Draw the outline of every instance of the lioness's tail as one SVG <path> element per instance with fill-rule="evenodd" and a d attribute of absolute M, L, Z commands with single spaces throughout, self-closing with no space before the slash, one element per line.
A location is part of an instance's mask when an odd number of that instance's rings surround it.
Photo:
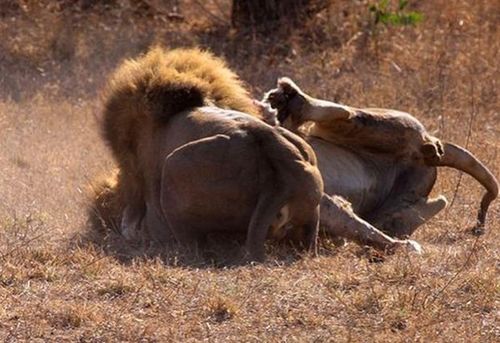
<path fill-rule="evenodd" d="M 498 183 L 495 177 L 478 159 L 465 149 L 450 143 L 443 143 L 444 153 L 439 162 L 434 163 L 437 166 L 448 166 L 462 171 L 472 176 L 486 188 L 487 192 L 483 197 L 477 219 L 479 228 L 483 228 L 489 205 L 498 195 L 499 188 Z"/>
<path fill-rule="evenodd" d="M 229 70 L 223 61 L 209 53 L 196 49 L 176 49 L 169 51 L 157 47 L 137 59 L 128 60 L 118 67 L 110 79 L 104 104 L 103 125 L 103 136 L 110 146 L 115 156 L 120 164 L 133 156 L 138 136 L 142 130 L 147 130 L 157 125 L 161 125 L 166 122 L 174 115 L 190 108 L 211 104 L 221 108 L 231 109 L 257 115 L 258 111 L 241 82 L 233 72 Z"/>

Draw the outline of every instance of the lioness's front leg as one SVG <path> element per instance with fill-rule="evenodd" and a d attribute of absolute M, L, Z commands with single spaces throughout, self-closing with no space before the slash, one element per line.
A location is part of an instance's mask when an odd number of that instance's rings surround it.
<path fill-rule="evenodd" d="M 317 99 L 310 96 L 303 92 L 291 79 L 285 77 L 278 80 L 278 87 L 268 92 L 264 97 L 263 103 L 269 103 L 271 107 L 278 110 L 278 120 L 283 125 L 287 120 L 292 123 L 284 126 L 294 131 L 305 122 L 310 121 L 318 123 L 325 123 L 348 119 L 355 115 L 355 110 L 347 106 L 324 100 Z"/>
<path fill-rule="evenodd" d="M 349 202 L 338 196 L 331 196 L 324 194 L 320 204 L 321 208 L 320 217 L 320 226 L 330 235 L 343 237 L 363 245 L 368 245 L 385 250 L 390 250 L 399 247 L 406 247 L 412 250 L 420 253 L 422 249 L 417 242 L 409 240 L 401 240 L 392 238 L 379 230 L 358 216 L 353 212 Z"/>
<path fill-rule="evenodd" d="M 361 109 L 342 105 L 325 100 L 317 99 L 305 93 L 291 80 L 287 78 L 280 78 L 278 82 L 278 87 L 265 95 L 263 100 L 278 110 L 278 121 L 285 127 L 295 132 L 300 131 L 312 136 L 316 136 L 333 143 L 370 152 L 381 153 L 413 160 L 418 159 L 434 160 L 439 161 L 442 154 L 442 148 L 438 140 L 430 136 L 420 122 L 408 113 L 387 109 L 379 109 L 375 108 Z M 309 122 L 314 124 L 307 129 L 302 125 Z"/>

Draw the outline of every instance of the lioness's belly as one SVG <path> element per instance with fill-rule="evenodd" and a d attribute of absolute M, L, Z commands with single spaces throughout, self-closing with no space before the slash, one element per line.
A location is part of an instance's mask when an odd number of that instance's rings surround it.
<path fill-rule="evenodd" d="M 355 212 L 361 215 L 374 209 L 382 203 L 389 194 L 394 182 L 397 173 L 396 169 L 392 167 L 385 161 L 367 158 L 368 156 L 361 153 L 356 153 L 345 148 L 333 144 L 316 137 L 309 137 L 308 141 L 313 148 L 317 156 L 319 168 L 324 181 L 325 192 L 330 195 L 339 195 L 350 201 Z"/>

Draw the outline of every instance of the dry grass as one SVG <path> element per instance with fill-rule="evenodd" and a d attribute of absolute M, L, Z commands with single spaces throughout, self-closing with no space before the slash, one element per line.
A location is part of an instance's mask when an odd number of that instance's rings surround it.
<path fill-rule="evenodd" d="M 401 252 L 380 258 L 352 244 L 339 248 L 323 241 L 320 258 L 296 259 L 285 253 L 290 249 L 272 248 L 268 263 L 258 266 L 224 267 L 225 263 L 202 256 L 188 263 L 177 252 L 149 258 L 122 253 L 129 248 L 117 249 L 117 237 L 90 237 L 80 235 L 89 227 L 84 189 L 91 178 L 113 166 L 111 159 L 98 134 L 99 92 L 106 76 L 121 58 L 134 55 L 156 41 L 171 46 L 204 46 L 227 58 L 231 66 L 250 85 L 256 97 L 273 86 L 277 76 L 290 75 L 309 93 L 356 106 L 379 106 L 403 109 L 416 115 L 438 137 L 467 146 L 499 176 L 500 115 L 498 94 L 500 37 L 500 6 L 494 0 L 418 2 L 414 7 L 425 15 L 425 21 L 416 27 L 382 29 L 374 36 L 369 34 L 367 3 L 338 0 L 299 29 L 283 27 L 282 31 L 267 37 L 237 34 L 227 27 L 228 0 L 181 1 L 180 16 L 173 15 L 170 2 L 142 1 L 140 6 L 124 0 L 109 1 L 109 7 L 98 5 L 89 10 L 79 10 L 62 1 L 9 0 L 0 10 L 0 124 L 0 230 L 0 338 L 7 342 L 28 341 L 271 341 L 418 341 L 499 342 L 499 278 L 500 206 L 498 200 L 490 209 L 487 234 L 478 238 L 469 235 L 482 190 L 468 175 L 460 179 L 458 171 L 442 170 L 434 192 L 454 199 L 453 205 L 419 230 L 414 237 L 426 247 L 422 257 Z"/>

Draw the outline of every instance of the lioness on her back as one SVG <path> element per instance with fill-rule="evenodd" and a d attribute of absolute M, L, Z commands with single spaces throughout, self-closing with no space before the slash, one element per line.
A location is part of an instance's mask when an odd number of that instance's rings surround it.
<path fill-rule="evenodd" d="M 302 238 L 304 246 L 315 251 L 319 218 L 319 203 L 323 190 L 322 179 L 317 168 L 314 152 L 301 138 L 283 129 L 272 127 L 257 119 L 257 110 L 239 80 L 225 65 L 223 61 L 206 52 L 195 49 L 180 49 L 168 51 L 155 47 L 143 56 L 123 63 L 111 77 L 104 107 L 103 134 L 118 164 L 118 202 L 122 212 L 120 229 L 124 236 L 131 238 L 147 230 L 150 236 L 158 237 L 170 231 L 179 242 L 188 243 L 209 232 L 218 230 L 243 231 L 247 233 L 246 245 L 250 260 L 262 260 L 264 256 L 264 241 L 273 227 L 272 233 L 280 237 L 284 229 L 289 227 Z M 279 214 L 286 214 L 285 221 Z"/>
<path fill-rule="evenodd" d="M 325 193 L 343 196 L 350 202 L 355 212 L 377 227 L 395 237 L 406 237 L 412 234 L 417 228 L 444 208 L 447 202 L 443 194 L 433 199 L 429 196 L 437 177 L 437 167 L 445 166 L 454 168 L 469 174 L 482 184 L 486 190 L 481 201 L 474 233 L 483 233 L 489 204 L 498 196 L 498 182 L 492 172 L 470 152 L 454 144 L 442 141 L 428 133 L 424 126 L 414 117 L 407 113 L 389 109 L 371 108 L 356 108 L 314 98 L 303 91 L 289 78 L 281 78 L 276 88 L 266 93 L 265 102 L 277 110 L 278 120 L 286 127 L 293 131 L 299 131 L 313 148 L 319 161 L 319 167 L 325 183 Z"/>

